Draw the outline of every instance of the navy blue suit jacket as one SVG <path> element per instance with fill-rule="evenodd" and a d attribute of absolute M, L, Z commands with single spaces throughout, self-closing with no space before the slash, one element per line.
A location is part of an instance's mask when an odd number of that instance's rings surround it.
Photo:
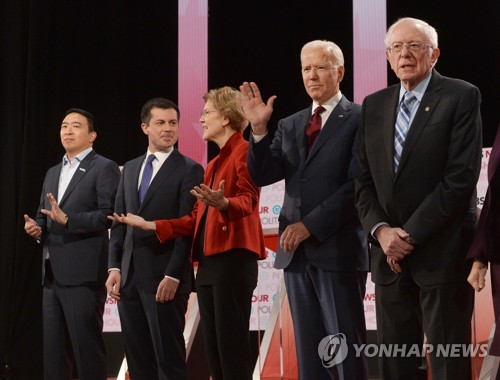
<path fill-rule="evenodd" d="M 285 196 L 279 219 L 279 236 L 288 225 L 302 221 L 311 233 L 311 237 L 302 243 L 302 248 L 312 264 L 321 269 L 337 271 L 367 271 L 369 267 L 367 243 L 357 216 L 354 203 L 354 178 L 356 174 L 355 143 L 359 124 L 360 106 L 342 97 L 339 103 L 334 109 L 323 127 L 309 155 L 306 151 L 306 128 L 311 115 L 311 106 L 279 121 L 277 130 L 271 144 L 268 136 L 256 144 L 250 139 L 248 165 L 251 176 L 258 186 L 264 186 L 285 179 Z M 274 266 L 278 269 L 287 268 L 293 257 L 293 253 L 285 253 L 279 246 Z"/>
<path fill-rule="evenodd" d="M 133 213 L 142 217 L 147 220 L 171 219 L 178 218 L 191 213 L 196 199 L 189 190 L 203 182 L 203 170 L 202 166 L 174 149 L 151 182 L 141 206 L 138 200 L 138 184 L 140 171 L 145 155 L 139 157 L 128 162 L 124 165 L 115 204 L 115 212 L 119 214 Z M 126 285 L 132 258 L 134 263 L 135 280 L 143 289 L 155 293 L 161 280 L 167 275 L 182 280 L 177 290 L 178 294 L 188 294 L 192 291 L 191 274 L 192 268 L 190 264 L 191 238 L 181 238 L 169 240 L 163 244 L 159 241 L 154 231 L 145 231 L 119 223 L 114 223 L 111 232 L 110 250 L 108 268 L 120 268 L 122 277 L 121 282 L 122 287 Z"/>
<path fill-rule="evenodd" d="M 91 285 L 103 286 L 107 277 L 107 270 L 106 266 L 109 240 L 109 228 L 111 224 L 106 217 L 112 214 L 120 173 L 118 165 L 114 162 L 97 154 L 93 149 L 82 161 L 71 180 L 58 206 L 68 215 L 68 223 L 66 227 L 54 222 L 40 211 L 42 208 L 50 210 L 51 206 L 46 194 L 51 192 L 57 200 L 60 174 L 62 163 L 50 168 L 47 173 L 43 185 L 40 204 L 35 220 L 42 229 L 43 259 L 45 259 L 48 250 L 55 281 L 64 286 Z"/>

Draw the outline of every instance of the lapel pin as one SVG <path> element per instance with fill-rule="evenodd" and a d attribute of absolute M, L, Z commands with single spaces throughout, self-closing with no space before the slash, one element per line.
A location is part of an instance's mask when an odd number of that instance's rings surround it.
<path fill-rule="evenodd" d="M 343 118 L 344 116 L 345 115 L 341 114 L 337 116 L 340 118 Z"/>
<path fill-rule="evenodd" d="M 86 172 L 87 171 L 83 168 L 79 168 L 80 171 Z"/>
<path fill-rule="evenodd" d="M 430 107 L 428 106 L 427 107 L 426 105 L 425 110 L 427 113 L 430 109 Z"/>

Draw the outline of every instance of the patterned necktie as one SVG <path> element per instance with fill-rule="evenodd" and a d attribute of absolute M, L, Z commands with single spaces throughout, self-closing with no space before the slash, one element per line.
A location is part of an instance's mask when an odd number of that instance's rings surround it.
<path fill-rule="evenodd" d="M 150 154 L 147 158 L 146 164 L 145 164 L 139 189 L 138 193 L 139 199 L 139 204 L 141 205 L 143 201 L 148 188 L 152 178 L 153 170 L 152 162 L 156 158 L 154 154 Z"/>
<path fill-rule="evenodd" d="M 307 143 L 307 151 L 310 152 L 315 141 L 321 130 L 322 121 L 321 114 L 326 109 L 322 106 L 318 106 L 315 110 L 312 116 L 309 121 L 306 131 Z"/>
<path fill-rule="evenodd" d="M 403 99 L 401 103 L 399 112 L 397 116 L 395 129 L 394 142 L 394 168 L 395 172 L 397 172 L 405 140 L 409 129 L 412 112 L 417 100 L 415 96 L 412 92 L 406 92 Z"/>

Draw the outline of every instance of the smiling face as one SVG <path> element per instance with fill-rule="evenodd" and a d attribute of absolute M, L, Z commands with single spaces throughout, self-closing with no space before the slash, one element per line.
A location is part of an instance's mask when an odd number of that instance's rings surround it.
<path fill-rule="evenodd" d="M 176 110 L 172 108 L 165 109 L 153 107 L 150 112 L 151 116 L 148 123 L 142 123 L 141 127 L 143 131 L 148 137 L 149 149 L 152 153 L 160 151 L 167 151 L 178 141 L 178 134 L 179 122 Z"/>
<path fill-rule="evenodd" d="M 61 142 L 65 150 L 66 150 L 68 159 L 70 159 L 80 153 L 87 148 L 92 146 L 97 134 L 89 131 L 89 126 L 87 118 L 77 112 L 66 115 L 61 125 L 60 134 Z"/>
<path fill-rule="evenodd" d="M 401 23 L 395 27 L 388 42 L 389 47 L 396 43 L 399 43 L 404 45 L 400 52 L 396 52 L 389 49 L 386 52 L 386 56 L 390 64 L 391 68 L 404 85 L 407 90 L 411 90 L 429 75 L 440 53 L 438 48 L 428 47 L 433 45 L 427 36 L 422 26 L 415 22 L 409 20 Z M 413 51 L 409 49 L 409 43 L 418 43 L 426 45 L 419 51 Z"/>
<path fill-rule="evenodd" d="M 301 57 L 302 77 L 306 91 L 311 98 L 319 104 L 323 104 L 335 95 L 339 90 L 340 84 L 344 75 L 344 66 L 338 65 L 332 52 L 321 46 L 311 46 L 302 50 Z"/>

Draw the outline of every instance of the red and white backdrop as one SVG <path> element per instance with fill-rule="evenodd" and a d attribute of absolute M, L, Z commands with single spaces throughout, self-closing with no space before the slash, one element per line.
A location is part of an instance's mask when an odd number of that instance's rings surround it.
<path fill-rule="evenodd" d="M 179 68 L 178 77 L 179 105 L 183 112 L 179 140 L 179 151 L 205 165 L 207 161 L 207 144 L 203 142 L 201 126 L 198 121 L 203 102 L 201 95 L 208 89 L 208 0 L 179 0 L 179 48 L 178 52 Z M 353 0 L 353 64 L 354 102 L 361 103 L 366 95 L 385 87 L 387 83 L 387 64 L 385 58 L 380 52 L 386 50 L 383 41 L 387 25 L 386 16 L 386 0 Z M 262 188 L 260 208 L 261 221 L 265 232 L 268 258 L 259 262 L 259 281 L 253 297 L 250 325 L 252 330 L 265 330 L 269 323 L 275 302 L 283 300 L 278 296 L 284 293 L 280 271 L 273 268 L 277 237 L 278 217 L 283 198 L 284 182 L 278 183 Z M 280 344 L 277 348 L 282 354 L 279 365 L 281 374 L 288 371 L 292 378 L 297 366 L 294 357 L 293 331 L 289 317 L 281 315 L 289 313 L 286 302 L 280 308 L 279 323 L 285 333 L 280 338 Z M 491 302 L 491 291 L 488 283 L 487 288 L 476 296 L 476 314 L 481 314 L 481 322 L 474 325 L 476 342 L 487 341 L 493 318 Z M 369 277 L 364 303 L 367 327 L 370 331 L 376 329 L 374 286 Z M 115 302 L 108 297 L 105 309 L 104 320 L 104 332 L 121 331 L 118 313 Z M 478 184 L 478 207 L 482 206 L 487 185 L 486 169 L 491 148 L 484 148 L 483 153 L 483 162 L 481 175 Z M 262 378 L 266 378 L 264 364 L 259 358 Z"/>

